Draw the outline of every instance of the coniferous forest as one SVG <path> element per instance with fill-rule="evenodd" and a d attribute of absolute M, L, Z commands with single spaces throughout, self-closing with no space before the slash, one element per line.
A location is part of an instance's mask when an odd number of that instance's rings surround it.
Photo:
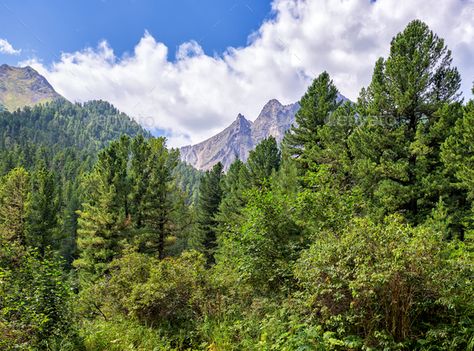
<path fill-rule="evenodd" d="M 0 350 L 211 350 L 474 350 L 474 97 L 461 97 L 459 76 L 447 44 L 418 19 L 393 38 L 388 56 L 375 61 L 371 83 L 361 91 L 357 102 L 341 102 L 331 77 L 325 71 L 315 78 L 301 99 L 296 121 L 279 146 L 271 136 L 252 150 L 246 162 L 237 159 L 226 172 L 220 163 L 203 173 L 181 162 L 178 150 L 167 148 L 165 137 L 156 138 L 103 100 L 76 105 L 62 100 L 12 112 L 0 112 Z"/>

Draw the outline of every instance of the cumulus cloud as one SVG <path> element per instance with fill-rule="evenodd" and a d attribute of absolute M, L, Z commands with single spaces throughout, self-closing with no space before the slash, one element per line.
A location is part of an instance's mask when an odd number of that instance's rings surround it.
<path fill-rule="evenodd" d="M 14 47 L 5 39 L 0 38 L 0 53 L 5 54 L 13 55 L 17 55 L 21 53 L 21 50 L 14 49 Z"/>
<path fill-rule="evenodd" d="M 249 36 L 248 46 L 236 48 L 230 47 L 222 55 L 210 56 L 205 54 L 199 44 L 194 41 L 184 43 L 179 47 L 175 58 L 171 58 L 166 46 L 146 32 L 131 53 L 119 58 L 105 40 L 96 47 L 72 53 L 64 53 L 59 61 L 47 67 L 34 59 L 28 63 L 45 75 L 55 88 L 68 99 L 78 101 L 101 98 L 111 102 L 149 129 L 160 130 L 168 135 L 170 145 L 177 146 L 200 141 L 214 134 L 230 123 L 240 112 L 250 119 L 254 119 L 265 102 L 274 97 L 285 103 L 297 102 L 315 76 L 325 69 L 330 73 L 342 94 L 352 99 L 356 98 L 361 88 L 369 83 L 374 63 L 379 56 L 387 56 L 391 38 L 404 28 L 408 22 L 416 18 L 423 20 L 440 36 L 445 39 L 454 56 L 454 64 L 459 68 L 463 78 L 462 90 L 468 97 L 474 77 L 474 21 L 474 0 L 445 0 L 434 3 L 430 0 L 409 1 L 391 0 L 305 0 L 275 0 L 272 4 L 273 18 L 262 24 L 258 31 Z"/>

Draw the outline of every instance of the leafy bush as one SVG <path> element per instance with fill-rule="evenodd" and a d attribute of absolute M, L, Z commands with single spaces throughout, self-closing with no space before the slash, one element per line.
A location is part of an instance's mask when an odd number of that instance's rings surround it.
<path fill-rule="evenodd" d="M 39 258 L 35 251 L 24 251 L 19 246 L 3 244 L 1 252 L 2 260 L 0 267 L 0 345 L 2 350 L 25 350 L 36 349 L 63 350 L 74 349 L 76 341 L 71 306 L 71 292 L 62 271 L 60 262 L 52 257 Z M 4 257 L 10 257 L 9 261 Z"/>
<path fill-rule="evenodd" d="M 339 236 L 323 232 L 314 244 L 303 254 L 296 267 L 295 273 L 304 291 L 304 298 L 312 315 L 316 316 L 326 331 L 335 332 L 334 337 L 342 340 L 351 335 L 363 337 L 366 346 L 388 347 L 392 349 L 413 348 L 417 341 L 421 344 L 440 344 L 451 343 L 450 349 L 460 349 L 466 346 L 470 335 L 474 330 L 472 322 L 474 316 L 470 299 L 474 293 L 471 281 L 474 268 L 461 257 L 455 258 L 449 256 L 450 246 L 442 240 L 442 234 L 437 233 L 428 226 L 412 227 L 404 223 L 399 216 L 388 217 L 384 224 L 376 224 L 366 219 L 355 219 Z"/>

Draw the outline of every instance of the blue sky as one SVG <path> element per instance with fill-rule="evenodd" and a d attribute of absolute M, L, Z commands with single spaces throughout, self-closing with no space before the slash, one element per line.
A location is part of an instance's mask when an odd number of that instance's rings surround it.
<path fill-rule="evenodd" d="M 100 40 L 107 40 L 118 56 L 132 50 L 146 30 L 158 40 L 167 45 L 170 50 L 170 57 L 174 57 L 174 52 L 181 43 L 194 40 L 200 43 L 206 54 L 222 53 L 229 46 L 246 46 L 248 35 L 258 29 L 264 19 L 271 14 L 270 0 L 83 0 L 79 1 L 63 0 L 2 0 L 0 4 L 0 38 L 8 38 L 9 43 L 15 48 L 21 48 L 21 54 L 14 56 L 0 54 L 0 62 L 15 64 L 20 60 L 34 56 L 48 63 L 59 59 L 61 52 L 73 52 L 88 47 L 95 47 Z"/>
<path fill-rule="evenodd" d="M 0 63 L 31 66 L 44 75 L 57 91 L 71 101 L 107 100 L 149 129 L 167 136 L 171 147 L 200 142 L 227 127 L 241 112 L 248 120 L 255 120 L 265 103 L 274 98 L 285 104 L 297 102 L 314 78 L 323 71 L 327 71 L 342 94 L 353 100 L 357 99 L 360 89 L 368 85 L 377 59 L 388 55 L 391 39 L 413 19 L 420 19 L 445 41 L 453 56 L 453 64 L 459 69 L 463 81 L 461 88 L 465 98 L 471 98 L 474 75 L 474 0 L 439 0 L 433 7 L 433 0 L 402 1 L 398 0 L 101 0 L 0 0 Z"/>

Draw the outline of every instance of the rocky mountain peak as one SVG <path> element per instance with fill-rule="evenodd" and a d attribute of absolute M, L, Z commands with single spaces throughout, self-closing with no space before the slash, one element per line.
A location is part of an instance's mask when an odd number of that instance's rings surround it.
<path fill-rule="evenodd" d="M 222 162 L 226 170 L 237 157 L 245 162 L 250 151 L 265 138 L 271 135 L 275 137 L 278 141 L 281 141 L 285 133 L 294 121 L 294 116 L 299 105 L 295 104 L 284 106 L 277 99 L 272 99 L 264 106 L 257 119 L 253 123 L 247 119 L 240 113 L 232 124 L 220 133 L 198 144 L 181 148 L 181 159 L 199 169 L 207 170 L 211 168 L 216 162 Z"/>
<path fill-rule="evenodd" d="M 214 136 L 198 144 L 186 146 L 181 149 L 181 156 L 182 160 L 201 170 L 209 170 L 215 163 L 220 162 L 224 165 L 224 169 L 228 169 L 231 163 L 235 160 L 236 156 L 243 161 L 246 161 L 250 151 L 264 139 L 273 136 L 278 142 L 282 141 L 285 134 L 290 128 L 295 121 L 295 116 L 300 107 L 299 103 L 284 105 L 276 99 L 270 99 L 263 107 L 258 116 L 253 123 L 245 118 L 242 114 L 239 114 L 234 122 L 221 132 Z M 339 93 L 338 101 L 344 102 L 349 100 Z"/>
<path fill-rule="evenodd" d="M 266 115 L 273 114 L 277 111 L 283 107 L 283 105 L 276 99 L 271 99 L 270 101 L 265 104 L 261 112 L 259 117 L 263 115 Z"/>
<path fill-rule="evenodd" d="M 247 129 L 250 129 L 252 125 L 252 122 L 246 119 L 245 116 L 239 113 L 236 119 L 232 125 L 230 126 L 238 129 L 243 131 Z"/>
<path fill-rule="evenodd" d="M 30 66 L 22 67 L 15 67 L 4 64 L 0 65 L 0 105 L 11 111 L 25 106 L 29 106 L 62 98 L 54 89 L 45 78 Z"/>

